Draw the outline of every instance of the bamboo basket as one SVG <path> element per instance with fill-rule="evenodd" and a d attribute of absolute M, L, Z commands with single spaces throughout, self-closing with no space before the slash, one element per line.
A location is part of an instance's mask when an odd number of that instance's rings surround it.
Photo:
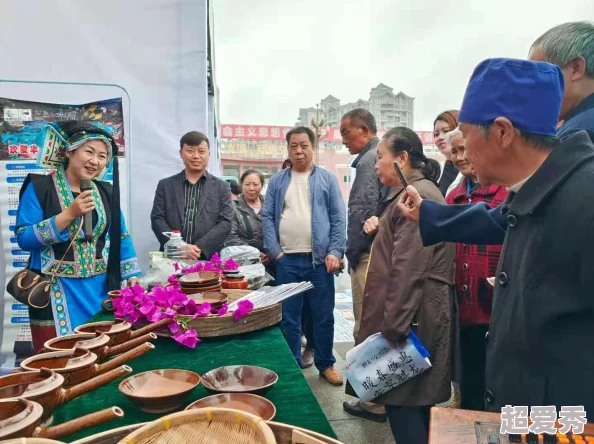
<path fill-rule="evenodd" d="M 0 441 L 0 444 L 65 444 L 61 441 L 58 441 L 50 439 L 42 438 L 11 438 L 13 439 L 4 440 Z"/>
<path fill-rule="evenodd" d="M 120 440 L 134 431 L 149 423 L 139 423 L 121 427 L 114 429 L 109 430 L 89 436 L 73 442 L 70 444 L 117 444 Z"/>
<path fill-rule="evenodd" d="M 311 443 L 332 444 L 344 444 L 341 442 L 333 439 L 321 434 L 312 431 L 287 424 L 268 421 L 267 424 L 272 430 L 275 436 L 277 444 L 294 444 L 293 436 L 293 432 L 297 431 L 312 438 Z M 300 441 L 304 443 L 308 441 Z"/>
<path fill-rule="evenodd" d="M 149 423 L 120 440 L 118 444 L 177 444 L 181 443 L 206 444 L 215 442 L 219 444 L 276 444 L 275 435 L 265 421 L 254 415 L 232 409 L 218 408 L 205 408 L 185 411 L 172 414 Z"/>
<path fill-rule="evenodd" d="M 221 316 L 210 316 L 197 318 L 190 321 L 190 326 L 196 331 L 198 338 L 216 337 L 241 334 L 260 330 L 274 325 L 280 322 L 282 318 L 282 309 L 280 303 L 275 305 L 263 308 L 253 310 L 238 322 L 234 322 L 232 314 L 228 314 Z M 229 304 L 252 292 L 251 290 L 235 290 L 225 289 L 220 291 L 227 294 Z M 169 332 L 166 328 L 157 331 L 156 334 L 160 336 L 171 336 Z"/>

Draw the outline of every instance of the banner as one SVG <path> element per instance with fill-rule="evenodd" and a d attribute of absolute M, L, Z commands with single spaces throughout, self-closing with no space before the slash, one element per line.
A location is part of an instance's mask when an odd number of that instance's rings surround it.
<path fill-rule="evenodd" d="M 111 127 L 114 131 L 120 165 L 121 200 L 123 213 L 127 214 L 127 183 L 125 159 L 126 153 L 122 99 L 118 98 L 80 105 L 72 105 L 45 103 L 0 98 L 0 246 L 2 246 L 3 268 L 0 272 L 8 283 L 16 272 L 26 267 L 29 253 L 20 249 L 14 233 L 21 185 L 29 173 L 43 174 L 49 172 L 37 166 L 35 160 L 40 148 L 35 143 L 37 134 L 46 123 L 73 120 L 99 122 Z M 1 333 L 0 363 L 4 367 L 16 366 L 23 357 L 32 355 L 32 348 L 27 305 L 19 303 L 6 292 L 4 286 L 0 290 L 4 309 Z M 109 170 L 106 180 L 112 180 L 112 175 Z"/>
<path fill-rule="evenodd" d="M 281 126 L 245 125 L 227 124 L 221 125 L 221 134 L 223 139 L 261 140 L 286 141 L 286 134 L 294 127 Z M 339 128 L 322 127 L 320 129 L 321 139 L 323 142 L 342 143 L 342 138 Z M 424 145 L 434 145 L 434 139 L 432 131 L 415 131 Z M 377 136 L 381 138 L 388 130 L 382 129 L 377 131 Z"/>

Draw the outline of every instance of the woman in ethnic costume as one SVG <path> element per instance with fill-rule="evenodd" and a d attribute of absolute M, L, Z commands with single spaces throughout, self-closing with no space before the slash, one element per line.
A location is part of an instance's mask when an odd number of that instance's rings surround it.
<path fill-rule="evenodd" d="M 72 333 L 74 328 L 84 323 L 101 310 L 101 304 L 110 290 L 120 289 L 122 280 L 127 280 L 129 285 L 133 285 L 141 274 L 132 241 L 128 233 L 120 208 L 117 148 L 109 128 L 100 124 L 85 122 L 66 122 L 59 124 L 48 124 L 40 133 L 38 143 L 40 150 L 37 163 L 40 167 L 53 169 L 49 175 L 29 174 L 22 185 L 15 229 L 19 248 L 30 252 L 29 268 L 46 276 L 51 282 L 50 303 L 43 309 L 28 307 L 35 353 L 39 350 L 48 339 Z M 83 215 L 92 212 L 93 229 L 91 238 L 87 240 L 82 229 Z M 113 166 L 113 185 L 97 179 L 105 175 L 111 162 Z M 92 190 L 81 192 L 80 179 L 92 179 Z"/>

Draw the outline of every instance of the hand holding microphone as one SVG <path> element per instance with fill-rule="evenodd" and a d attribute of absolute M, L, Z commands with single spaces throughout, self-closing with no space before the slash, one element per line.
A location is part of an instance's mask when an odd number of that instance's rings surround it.
<path fill-rule="evenodd" d="M 88 239 L 92 237 L 93 228 L 92 217 L 92 211 L 95 209 L 92 194 L 92 183 L 90 179 L 81 179 L 80 184 L 81 193 L 68 208 L 68 209 L 75 218 L 84 217 L 83 224 L 83 230 L 86 238 Z"/>

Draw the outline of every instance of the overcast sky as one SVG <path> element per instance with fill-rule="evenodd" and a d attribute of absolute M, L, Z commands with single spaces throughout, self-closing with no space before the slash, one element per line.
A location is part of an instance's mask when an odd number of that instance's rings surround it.
<path fill-rule="evenodd" d="M 483 59 L 493 57 L 525 58 L 533 41 L 546 30 L 560 23 L 594 18 L 594 0 L 454 0 L 450 1 L 424 0 L 369 0 L 365 2 L 352 0 L 214 0 L 215 26 L 216 77 L 220 92 L 220 123 L 275 125 L 293 125 L 298 118 L 298 108 L 313 106 L 330 93 L 341 100 L 341 104 L 369 97 L 369 90 L 382 82 L 415 98 L 415 130 L 431 130 L 434 118 L 440 111 L 459 107 L 465 87 L 474 67 Z"/>

